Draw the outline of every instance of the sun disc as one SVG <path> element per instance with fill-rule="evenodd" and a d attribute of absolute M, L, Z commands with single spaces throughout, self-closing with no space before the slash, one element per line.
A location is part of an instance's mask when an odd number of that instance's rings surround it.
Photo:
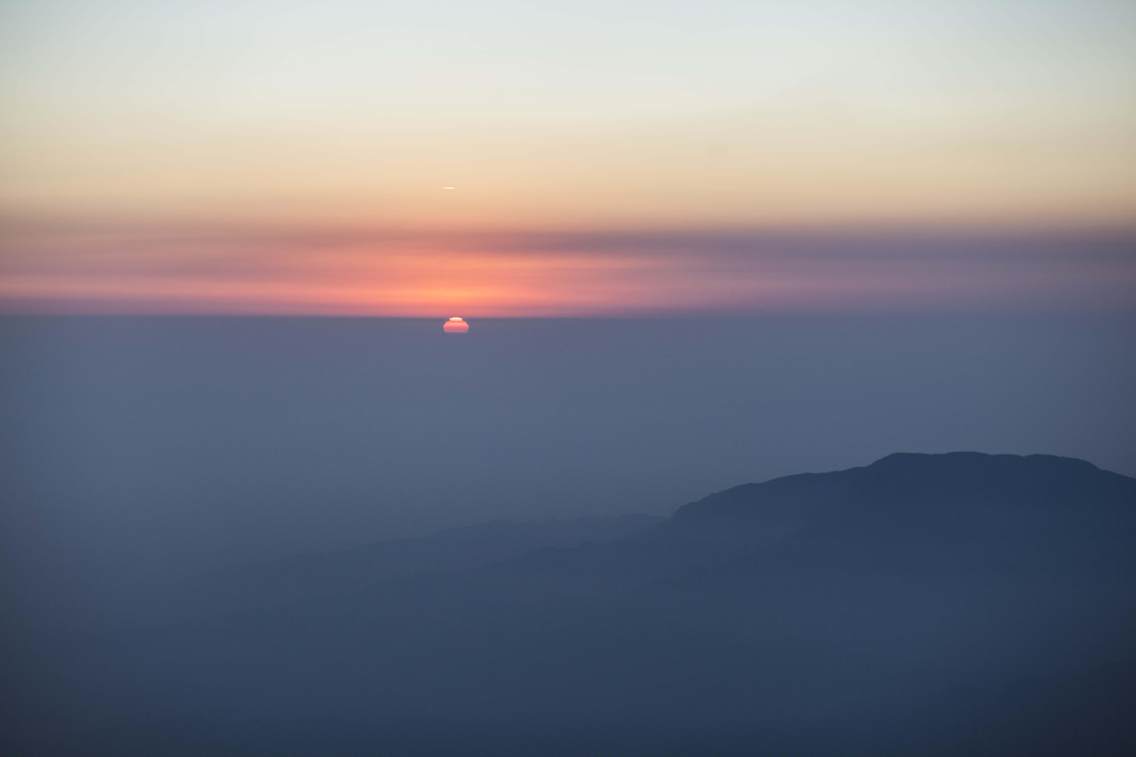
<path fill-rule="evenodd" d="M 469 324 L 463 318 L 455 316 L 450 318 L 444 323 L 443 328 L 444 333 L 449 334 L 464 334 L 469 332 Z"/>

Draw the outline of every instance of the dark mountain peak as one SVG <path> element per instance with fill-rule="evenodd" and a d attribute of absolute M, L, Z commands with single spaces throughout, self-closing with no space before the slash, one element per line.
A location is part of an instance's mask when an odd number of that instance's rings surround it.
<path fill-rule="evenodd" d="M 1007 454 L 992 454 L 970 451 L 958 451 L 945 454 L 900 452 L 889 454 L 866 467 L 870 469 L 912 470 L 944 472 L 971 469 L 982 469 L 989 470 L 997 468 L 1008 470 L 1016 468 L 1023 470 L 1027 468 L 1034 470 L 1066 470 L 1077 469 L 1086 470 L 1101 470 L 1091 463 L 1082 459 L 1042 454 L 1021 455 Z"/>
<path fill-rule="evenodd" d="M 1104 470 L 1084 460 L 1048 455 L 988 454 L 968 451 L 939 454 L 894 453 L 866 466 L 818 474 L 801 474 L 733 487 L 682 507 L 675 513 L 675 521 L 755 520 L 774 525 L 797 525 L 825 515 L 867 513 L 954 512 L 967 505 L 989 509 L 1098 506 L 1117 504 L 1136 508 L 1136 479 Z"/>

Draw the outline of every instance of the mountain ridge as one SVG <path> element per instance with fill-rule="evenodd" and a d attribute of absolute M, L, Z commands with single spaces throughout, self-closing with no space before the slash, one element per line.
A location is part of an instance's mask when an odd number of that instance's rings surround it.
<path fill-rule="evenodd" d="M 466 754 L 466 739 L 439 751 L 432 734 L 456 727 L 436 713 L 453 713 L 483 728 L 474 738 L 485 753 L 572 757 L 604 750 L 563 736 L 565 725 L 603 733 L 606 751 L 646 757 L 669 754 L 1049 754 L 1112 753 L 1136 748 L 1136 730 L 1123 707 L 1136 693 L 1136 560 L 1130 545 L 1136 529 L 1136 480 L 1067 458 L 959 453 L 938 456 L 898 454 L 846 471 L 801 474 L 717 492 L 661 524 L 650 518 L 549 527 L 497 523 L 406 541 L 206 577 L 201 584 L 100 611 L 118 613 L 118 624 L 93 634 L 69 628 L 34 636 L 34 660 L 48 660 L 73 683 L 70 753 L 171 754 L 159 723 L 185 723 L 216 738 L 222 748 L 187 749 L 184 754 Z M 84 727 L 93 712 L 142 736 L 133 750 L 107 748 L 115 733 Z M 303 749 L 294 744 L 311 722 L 332 723 L 344 739 L 328 747 L 325 728 L 312 726 Z M 542 731 L 535 741 L 512 728 L 518 721 Z M 589 538 L 614 526 L 620 538 Z"/>
<path fill-rule="evenodd" d="M 1102 499 L 1108 503 L 1125 503 L 1136 507 L 1136 479 L 1103 469 L 1087 461 L 1075 458 L 1041 454 L 1019 455 L 959 451 L 946 453 L 894 452 L 869 464 L 824 473 L 801 473 L 729 487 L 678 508 L 671 519 L 678 523 L 719 518 L 743 520 L 763 516 L 785 516 L 794 508 L 816 507 L 820 501 L 875 504 L 903 498 L 927 500 L 931 503 L 960 500 L 1020 503 L 1031 497 L 1043 504 L 1067 503 L 1075 499 Z"/>

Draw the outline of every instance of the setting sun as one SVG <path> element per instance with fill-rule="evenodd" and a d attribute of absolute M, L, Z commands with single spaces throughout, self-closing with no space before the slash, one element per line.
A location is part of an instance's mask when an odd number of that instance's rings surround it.
<path fill-rule="evenodd" d="M 469 324 L 461 317 L 454 316 L 448 319 L 443 326 L 443 331 L 447 334 L 464 334 L 469 332 Z"/>

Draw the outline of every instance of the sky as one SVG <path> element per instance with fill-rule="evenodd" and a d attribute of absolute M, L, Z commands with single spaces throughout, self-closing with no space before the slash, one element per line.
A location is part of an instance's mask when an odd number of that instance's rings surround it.
<path fill-rule="evenodd" d="M 1122 0 L 862 0 L 858 2 L 362 2 L 91 0 L 1 0 L 0 5 L 0 310 L 11 312 L 254 313 L 416 316 L 558 316 L 791 311 L 1132 309 L 1136 287 L 1136 5 Z"/>

